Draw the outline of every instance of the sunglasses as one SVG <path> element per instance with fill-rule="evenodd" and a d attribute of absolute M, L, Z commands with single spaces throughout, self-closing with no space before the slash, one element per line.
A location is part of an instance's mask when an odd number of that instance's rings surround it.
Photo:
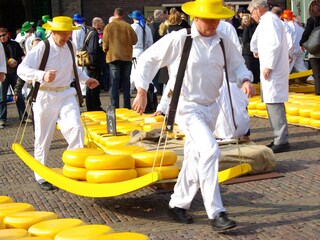
<path fill-rule="evenodd" d="M 7 35 L 7 33 L 3 33 L 5 34 L 1 34 L 0 37 L 3 37 Z"/>

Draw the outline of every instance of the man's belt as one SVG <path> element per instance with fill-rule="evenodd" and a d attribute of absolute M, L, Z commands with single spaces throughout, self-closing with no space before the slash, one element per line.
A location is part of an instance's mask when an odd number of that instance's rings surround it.
<path fill-rule="evenodd" d="M 39 90 L 46 91 L 56 92 L 60 92 L 70 88 L 70 86 L 58 87 L 50 87 L 40 86 Z"/>

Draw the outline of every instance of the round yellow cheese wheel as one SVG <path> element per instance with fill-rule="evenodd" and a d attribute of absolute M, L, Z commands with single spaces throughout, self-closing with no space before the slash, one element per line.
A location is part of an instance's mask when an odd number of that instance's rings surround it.
<path fill-rule="evenodd" d="M 11 200 L 13 199 L 8 196 L 0 196 L 0 204 L 5 203 L 11 203 L 15 201 Z"/>
<path fill-rule="evenodd" d="M 303 117 L 310 117 L 311 112 L 316 109 L 315 108 L 314 106 L 304 106 L 300 108 L 299 111 L 299 115 Z"/>
<path fill-rule="evenodd" d="M 252 117 L 252 116 L 256 116 L 257 115 L 259 110 L 251 109 L 248 110 L 248 115 Z"/>
<path fill-rule="evenodd" d="M 15 228 L 26 229 L 26 230 L 32 225 L 39 222 L 52 219 L 57 219 L 58 215 L 57 214 L 53 212 L 43 211 L 28 211 L 24 212 L 19 212 L 10 214 L 5 217 L 3 221 L 5 224 L 6 228 Z"/>
<path fill-rule="evenodd" d="M 0 230 L 0 240 L 8 240 L 19 239 L 23 237 L 29 237 L 30 235 L 27 230 L 23 229 L 4 229 Z"/>
<path fill-rule="evenodd" d="M 310 117 L 313 119 L 320 120 L 320 110 L 315 110 L 314 108 L 314 110 L 310 112 Z"/>
<path fill-rule="evenodd" d="M 99 141 L 100 143 L 101 144 L 105 146 L 113 146 L 121 144 L 125 144 L 130 141 L 130 137 L 129 135 L 125 135 L 123 136 L 112 136 L 100 137 Z"/>
<path fill-rule="evenodd" d="M 310 120 L 310 118 L 300 117 L 299 122 L 299 124 L 304 125 L 310 125 L 311 118 Z"/>
<path fill-rule="evenodd" d="M 66 165 L 82 168 L 86 167 L 85 166 L 85 161 L 86 157 L 94 155 L 101 155 L 105 154 L 102 150 L 94 148 L 76 148 L 72 149 L 69 149 L 64 151 L 62 156 L 62 160 Z"/>
<path fill-rule="evenodd" d="M 295 104 L 287 104 L 285 105 L 286 113 L 287 114 L 293 116 L 299 116 L 299 110 L 300 106 Z"/>
<path fill-rule="evenodd" d="M 132 156 L 128 155 L 109 155 L 105 154 L 107 155 L 91 156 L 87 157 L 85 161 L 85 165 L 86 169 L 91 170 L 114 170 L 133 169 L 135 166 L 135 161 Z"/>
<path fill-rule="evenodd" d="M 138 122 L 143 122 L 145 118 L 150 116 L 151 115 L 143 114 L 142 115 L 134 116 L 127 119 L 129 122 L 135 122 L 140 123 Z"/>
<path fill-rule="evenodd" d="M 87 173 L 87 181 L 91 183 L 111 183 L 124 181 L 136 178 L 137 177 L 137 173 L 135 169 L 127 169 L 125 170 L 88 170 Z"/>
<path fill-rule="evenodd" d="M 259 110 L 258 109 L 257 116 L 262 117 L 268 117 L 268 115 L 267 110 Z"/>
<path fill-rule="evenodd" d="M 4 221 L 3 220 L 7 215 L 18 212 L 30 211 L 34 211 L 35 210 L 33 206 L 31 204 L 27 203 L 24 203 L 20 202 L 18 203 L 6 203 L 0 204 L 0 221 Z"/>
<path fill-rule="evenodd" d="M 160 173 L 163 180 L 168 179 L 173 179 L 177 178 L 177 177 L 179 173 L 179 168 L 175 165 L 171 165 L 173 166 L 169 166 L 155 167 L 154 170 L 155 171 L 161 172 Z M 152 167 L 147 167 L 145 168 L 135 168 L 136 172 L 137 170 L 138 177 L 142 176 L 151 172 L 152 172 Z"/>
<path fill-rule="evenodd" d="M 85 168 L 74 167 L 66 164 L 63 167 L 63 175 L 69 178 L 77 180 L 85 181 L 86 179 L 86 177 L 87 169 Z"/>
<path fill-rule="evenodd" d="M 249 111 L 250 110 L 255 110 L 256 108 L 256 103 L 258 102 L 255 101 L 251 101 L 251 99 L 247 107 Z"/>
<path fill-rule="evenodd" d="M 146 148 L 140 146 L 130 145 L 126 145 L 121 144 L 110 147 L 105 147 L 104 150 L 107 154 L 114 155 L 130 155 L 133 153 L 138 152 L 142 152 L 146 151 Z"/>
<path fill-rule="evenodd" d="M 310 125 L 314 127 L 320 128 L 320 120 L 312 119 L 310 121 Z"/>
<path fill-rule="evenodd" d="M 82 221 L 78 219 L 68 218 L 64 218 L 62 219 L 56 219 L 48 220 L 37 223 L 33 225 L 28 229 L 29 233 L 33 236 L 46 237 L 54 238 L 54 236 L 60 232 L 69 228 L 84 225 L 86 224 Z"/>
<path fill-rule="evenodd" d="M 60 232 L 56 235 L 54 239 L 57 240 L 88 240 L 95 239 L 100 236 L 114 232 L 113 231 L 113 230 L 110 226 L 95 224 L 91 224 L 93 225 L 86 225 L 70 228 Z"/>
<path fill-rule="evenodd" d="M 95 240 L 150 240 L 150 238 L 145 235 L 139 233 L 129 232 L 120 232 L 116 233 L 112 233 L 102 236 L 95 238 Z"/>
<path fill-rule="evenodd" d="M 294 124 L 299 123 L 300 119 L 300 116 L 295 116 L 287 115 L 287 119 L 288 123 L 293 123 Z"/>
<path fill-rule="evenodd" d="M 175 151 L 167 150 L 165 151 L 156 151 L 140 152 L 131 154 L 131 155 L 135 160 L 135 166 L 139 168 L 140 167 L 145 167 L 160 166 L 161 160 L 162 162 L 162 166 L 173 165 L 177 160 L 177 154 Z M 155 166 L 154 164 L 155 161 Z"/>
<path fill-rule="evenodd" d="M 256 105 L 256 109 L 261 110 L 266 110 L 266 104 L 263 102 L 257 102 Z"/>

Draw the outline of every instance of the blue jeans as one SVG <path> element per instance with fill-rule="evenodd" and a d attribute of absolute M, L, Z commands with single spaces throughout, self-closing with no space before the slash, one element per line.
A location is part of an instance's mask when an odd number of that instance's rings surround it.
<path fill-rule="evenodd" d="M 115 108 L 119 108 L 119 91 L 121 87 L 123 91 L 124 105 L 123 107 L 126 108 L 131 109 L 130 85 L 130 77 L 132 65 L 132 61 L 122 61 L 118 60 L 109 63 L 110 74 L 111 80 L 111 86 L 110 91 L 111 105 L 115 107 Z"/>
<path fill-rule="evenodd" d="M 16 72 L 11 74 L 7 74 L 6 77 L 6 79 L 4 81 L 0 86 L 0 120 L 2 120 L 5 122 L 6 122 L 7 116 L 7 94 L 10 84 L 13 90 L 16 84 L 17 78 Z M 25 105 L 24 98 L 21 93 L 17 100 L 16 104 L 18 111 L 20 120 L 22 120 L 23 119 L 23 115 L 25 111 Z M 27 115 L 25 115 L 24 117 L 25 119 Z"/>

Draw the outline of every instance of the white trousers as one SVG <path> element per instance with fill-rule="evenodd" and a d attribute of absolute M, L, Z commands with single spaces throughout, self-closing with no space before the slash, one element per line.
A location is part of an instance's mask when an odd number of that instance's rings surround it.
<path fill-rule="evenodd" d="M 293 58 L 289 65 L 290 74 L 293 69 L 294 67 L 295 69 L 295 71 L 300 72 L 306 71 L 308 70 L 305 65 L 303 59 L 303 53 L 297 53 L 299 54 L 295 54 L 292 56 Z"/>
<path fill-rule="evenodd" d="M 68 144 L 68 149 L 73 148 L 80 148 L 84 146 L 84 132 L 80 120 L 80 110 L 75 96 L 76 92 L 74 88 L 70 88 L 61 92 L 41 91 L 41 89 L 38 93 L 37 99 L 33 106 L 35 131 L 35 136 L 34 157 L 40 162 L 45 165 L 46 161 L 54 134 L 57 122 L 61 132 Z M 39 175 L 35 173 L 36 180 L 40 183 L 45 181 Z M 58 156 L 57 160 L 60 161 L 62 157 Z"/>
<path fill-rule="evenodd" d="M 176 122 L 178 123 L 179 127 L 184 133 L 186 137 L 184 151 L 184 161 L 174 188 L 174 192 L 171 196 L 169 204 L 170 207 L 177 207 L 185 209 L 189 209 L 192 201 L 200 188 L 206 211 L 209 219 L 213 219 L 219 212 L 225 211 L 222 202 L 218 182 L 218 168 L 220 153 L 219 147 L 213 135 L 214 128 L 219 109 L 219 108 L 216 102 L 206 106 L 191 102 L 186 102 L 182 100 L 179 103 Z"/>

